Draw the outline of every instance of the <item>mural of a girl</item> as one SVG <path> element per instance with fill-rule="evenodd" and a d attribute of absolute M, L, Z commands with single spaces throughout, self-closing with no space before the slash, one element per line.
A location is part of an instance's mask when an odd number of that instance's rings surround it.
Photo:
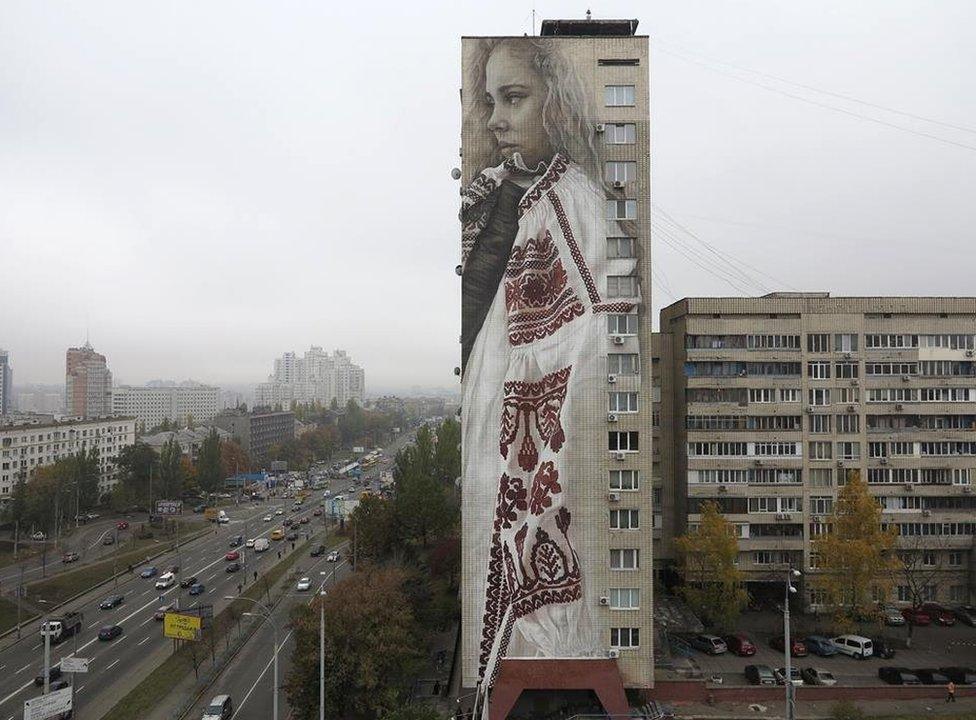
<path fill-rule="evenodd" d="M 477 667 L 480 679 L 492 683 L 500 657 L 594 657 L 605 650 L 589 614 L 598 594 L 586 578 L 607 560 L 578 553 L 599 530 L 574 522 L 582 498 L 595 498 L 606 487 L 596 468 L 606 453 L 606 427 L 592 408 L 606 406 L 606 312 L 631 312 L 640 299 L 601 300 L 608 272 L 606 207 L 608 196 L 595 137 L 594 90 L 586 88 L 556 39 L 529 37 L 472 40 L 464 44 L 463 126 L 465 182 L 462 198 L 462 457 L 465 584 L 464 614 L 481 622 L 481 638 L 465 638 L 465 667 Z"/>

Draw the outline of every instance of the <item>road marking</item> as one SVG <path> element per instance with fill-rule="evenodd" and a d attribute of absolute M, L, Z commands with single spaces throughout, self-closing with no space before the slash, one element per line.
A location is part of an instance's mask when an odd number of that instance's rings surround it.
<path fill-rule="evenodd" d="M 257 685 L 274 662 L 274 651 L 272 654 L 272 658 L 266 665 L 244 697 L 231 717 L 231 720 L 235 719 L 241 711 Z M 286 635 L 282 642 L 278 646 L 277 651 L 280 652 L 281 648 L 287 643 L 293 631 L 290 630 Z"/>
<path fill-rule="evenodd" d="M 15 672 L 15 674 L 18 674 L 26 670 L 30 667 L 30 663 L 27 664 Z"/>
<path fill-rule="evenodd" d="M 82 692 L 86 686 L 87 685 L 82 685 L 73 692 L 76 694 L 78 694 Z"/>
<path fill-rule="evenodd" d="M 148 636 L 142 639 L 138 644 L 137 642 L 137 646 L 141 646 L 144 643 L 149 640 L 151 636 Z"/>
<path fill-rule="evenodd" d="M 106 666 L 105 670 L 106 672 L 120 662 L 121 658 L 119 658 L 111 663 L 110 665 Z"/>
<path fill-rule="evenodd" d="M 34 680 L 30 680 L 19 688 L 11 693 L 6 697 L 0 700 L 0 705 L 2 705 L 26 689 L 34 684 Z"/>

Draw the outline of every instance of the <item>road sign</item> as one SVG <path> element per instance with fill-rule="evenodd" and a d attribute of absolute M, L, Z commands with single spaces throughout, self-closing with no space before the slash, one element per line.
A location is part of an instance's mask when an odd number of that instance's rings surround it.
<path fill-rule="evenodd" d="M 74 673 L 78 672 L 83 673 L 87 673 L 90 659 L 71 656 L 61 658 L 60 665 L 62 672 L 69 673 Z"/>
<path fill-rule="evenodd" d="M 182 515 L 182 501 L 176 500 L 156 500 L 156 515 Z"/>
<path fill-rule="evenodd" d="M 45 720 L 59 715 L 72 709 L 72 686 L 25 701 L 24 706 L 24 720 Z"/>
<path fill-rule="evenodd" d="M 176 639 L 195 640 L 199 640 L 201 630 L 202 622 L 199 616 L 174 613 L 166 613 L 164 617 L 164 636 Z"/>

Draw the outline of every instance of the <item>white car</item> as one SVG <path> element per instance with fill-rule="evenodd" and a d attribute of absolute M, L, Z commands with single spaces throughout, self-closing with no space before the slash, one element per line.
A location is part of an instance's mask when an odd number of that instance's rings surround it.
<path fill-rule="evenodd" d="M 155 588 L 158 590 L 169 588 L 175 584 L 175 575 L 171 572 L 167 572 L 159 577 L 155 584 Z"/>
<path fill-rule="evenodd" d="M 271 515 L 267 515 L 263 517 L 263 522 L 271 522 L 273 518 L 272 517 Z"/>
<path fill-rule="evenodd" d="M 40 531 L 35 531 L 31 536 L 32 540 L 39 541 L 43 541 L 47 539 L 46 534 Z"/>
<path fill-rule="evenodd" d="M 245 547 L 249 548 L 253 548 L 254 546 L 255 540 L 252 538 L 248 538 L 245 543 Z"/>
<path fill-rule="evenodd" d="M 339 559 L 339 552 L 334 550 L 328 554 L 327 559 L 328 562 L 337 562 Z"/>
<path fill-rule="evenodd" d="M 311 580 L 307 577 L 303 577 L 298 581 L 297 586 L 297 591 L 309 591 L 311 584 Z"/>
<path fill-rule="evenodd" d="M 275 511 L 275 515 L 279 515 L 278 516 L 285 514 L 284 513 L 283 509 L 279 508 Z"/>

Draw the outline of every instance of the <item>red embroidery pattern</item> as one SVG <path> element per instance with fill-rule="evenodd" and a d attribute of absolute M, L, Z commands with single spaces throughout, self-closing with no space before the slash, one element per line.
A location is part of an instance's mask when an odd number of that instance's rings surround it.
<path fill-rule="evenodd" d="M 586 287 L 591 303 L 596 304 L 600 302 L 600 297 L 594 281 L 573 233 L 561 201 L 555 191 L 551 190 L 547 194 L 547 198 L 551 203 L 571 254 Z"/>
<path fill-rule="evenodd" d="M 503 403 L 499 449 L 502 457 L 507 459 L 510 446 L 514 443 L 521 429 L 524 434 L 518 457 L 520 467 L 527 472 L 534 470 L 538 461 L 538 450 L 532 437 L 532 429 L 536 431 L 540 440 L 554 452 L 559 452 L 565 440 L 565 434 L 560 421 L 560 413 L 565 397 L 571 370 L 570 366 L 544 376 L 538 382 L 510 381 L 504 384 L 505 397 Z"/>
<path fill-rule="evenodd" d="M 636 303 L 628 302 L 615 302 L 613 303 L 604 303 L 593 306 L 593 313 L 630 313 L 637 307 Z"/>
<path fill-rule="evenodd" d="M 556 183 L 569 168 L 569 161 L 560 154 L 555 154 L 546 172 L 529 190 L 520 201 L 518 208 L 518 215 L 520 219 L 549 189 L 553 187 Z"/>
<path fill-rule="evenodd" d="M 558 473 L 553 462 L 545 462 L 541 466 L 533 479 L 529 509 L 533 515 L 541 515 L 545 509 L 552 506 L 552 495 L 560 493 L 562 489 L 558 481 Z"/>

